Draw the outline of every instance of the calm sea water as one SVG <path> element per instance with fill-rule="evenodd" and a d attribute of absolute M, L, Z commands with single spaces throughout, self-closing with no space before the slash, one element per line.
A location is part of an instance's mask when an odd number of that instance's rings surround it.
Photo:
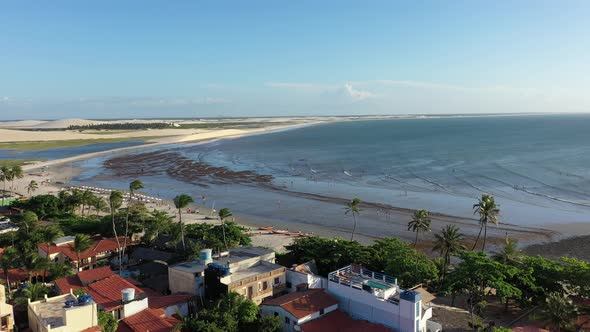
<path fill-rule="evenodd" d="M 543 116 L 510 116 L 441 118 L 340 122 L 205 144 L 188 144 L 171 148 L 190 158 L 239 170 L 251 170 L 275 176 L 275 185 L 294 191 L 346 198 L 359 197 L 364 200 L 411 208 L 422 208 L 458 216 L 473 216 L 472 206 L 483 192 L 494 194 L 501 206 L 503 222 L 533 226 L 537 225 L 586 222 L 590 217 L 590 115 L 547 115 Z M 162 196 L 172 196 L 180 192 L 188 192 L 197 197 L 205 196 L 208 204 L 231 206 L 236 211 L 264 218 L 287 218 L 302 223 L 322 223 L 330 213 L 341 214 L 341 207 L 335 207 L 271 190 L 239 185 L 213 185 L 208 188 L 199 188 L 173 180 L 163 174 L 143 179 L 152 192 Z M 85 163 L 87 170 L 79 180 L 94 181 L 113 186 L 122 184 L 98 176 L 103 158 Z"/>
<path fill-rule="evenodd" d="M 66 158 L 82 154 L 97 152 L 145 144 L 144 140 L 128 140 L 128 141 L 105 143 L 90 144 L 81 146 L 71 147 L 57 148 L 38 150 L 22 150 L 0 149 L 0 160 L 5 159 L 35 159 L 50 160 Z"/>

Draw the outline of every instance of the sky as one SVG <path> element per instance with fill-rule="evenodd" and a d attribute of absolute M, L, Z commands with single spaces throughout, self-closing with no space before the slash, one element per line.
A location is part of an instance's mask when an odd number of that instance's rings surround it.
<path fill-rule="evenodd" d="M 590 1 L 546 1 L 542 0 L 504 1 L 430 1 L 312 0 L 116 1 L 20 1 L 0 1 L 0 120 L 18 119 L 179 117 L 232 117 L 255 116 L 539 112 L 590 112 Z"/>

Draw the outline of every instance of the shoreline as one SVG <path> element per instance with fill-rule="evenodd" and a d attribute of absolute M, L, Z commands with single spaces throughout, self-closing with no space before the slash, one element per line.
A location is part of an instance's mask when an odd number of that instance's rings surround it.
<path fill-rule="evenodd" d="M 106 155 L 119 153 L 136 150 L 148 149 L 154 147 L 183 143 L 200 144 L 205 144 L 227 139 L 231 139 L 260 134 L 270 133 L 301 128 L 316 125 L 334 122 L 332 121 L 316 121 L 318 122 L 298 123 L 287 125 L 275 126 L 247 129 L 224 129 L 217 131 L 207 132 L 185 135 L 152 139 L 153 142 L 144 144 L 95 152 L 78 155 L 59 159 L 44 161 L 23 166 L 23 171 L 30 171 L 43 168 L 50 167 L 72 162 L 85 160 Z M 214 133 L 219 131 L 224 133 Z"/>

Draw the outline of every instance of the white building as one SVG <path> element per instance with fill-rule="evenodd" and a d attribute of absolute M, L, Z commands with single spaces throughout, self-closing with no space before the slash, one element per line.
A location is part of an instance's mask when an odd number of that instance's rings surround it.
<path fill-rule="evenodd" d="M 28 307 L 29 328 L 34 332 L 48 332 L 52 331 L 67 332 L 74 332 L 79 331 L 98 326 L 98 319 L 97 304 L 91 300 L 87 302 L 80 303 L 77 297 L 70 293 L 50 298 L 46 296 L 41 301 L 29 302 Z"/>
<path fill-rule="evenodd" d="M 337 300 L 328 294 L 322 289 L 309 289 L 291 293 L 275 298 L 264 300 L 260 306 L 260 314 L 263 316 L 278 316 L 282 324 L 282 332 L 300 331 L 300 326 L 305 323 L 323 316 L 328 313 L 332 312 L 338 308 L 338 304 Z"/>
<path fill-rule="evenodd" d="M 327 278 L 319 276 L 317 273 L 317 268 L 313 260 L 304 264 L 296 265 L 286 271 L 286 290 L 289 292 L 293 292 L 297 291 L 297 287 L 301 285 L 306 285 L 305 288 L 320 288 L 324 289 L 327 288 Z"/>
<path fill-rule="evenodd" d="M 351 265 L 330 273 L 328 277 L 328 286 L 327 291 L 338 300 L 340 309 L 356 319 L 382 324 L 397 331 L 408 332 L 434 332 L 442 330 L 441 324 L 429 321 L 432 316 L 432 308 L 422 304 L 420 292 L 402 289 L 397 283 L 397 279 L 383 274 L 370 271 L 358 265 Z"/>

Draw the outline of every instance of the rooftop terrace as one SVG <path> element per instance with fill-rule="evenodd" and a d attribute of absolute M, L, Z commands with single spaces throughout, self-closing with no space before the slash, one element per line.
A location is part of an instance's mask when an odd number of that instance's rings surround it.
<path fill-rule="evenodd" d="M 49 298 L 48 299 L 30 303 L 34 313 L 38 318 L 42 326 L 49 326 L 53 329 L 66 325 L 65 312 L 69 310 L 75 310 L 79 308 L 78 306 L 73 306 L 69 308 L 65 308 L 65 302 L 70 301 L 77 302 L 77 298 L 70 294 L 65 294 L 65 295 Z"/>
<path fill-rule="evenodd" d="M 397 278 L 393 277 L 366 269 L 359 265 L 353 264 L 332 272 L 328 276 L 328 280 L 357 290 L 371 293 L 379 298 L 396 304 L 399 303 L 399 294 L 404 291 L 397 283 Z"/>

